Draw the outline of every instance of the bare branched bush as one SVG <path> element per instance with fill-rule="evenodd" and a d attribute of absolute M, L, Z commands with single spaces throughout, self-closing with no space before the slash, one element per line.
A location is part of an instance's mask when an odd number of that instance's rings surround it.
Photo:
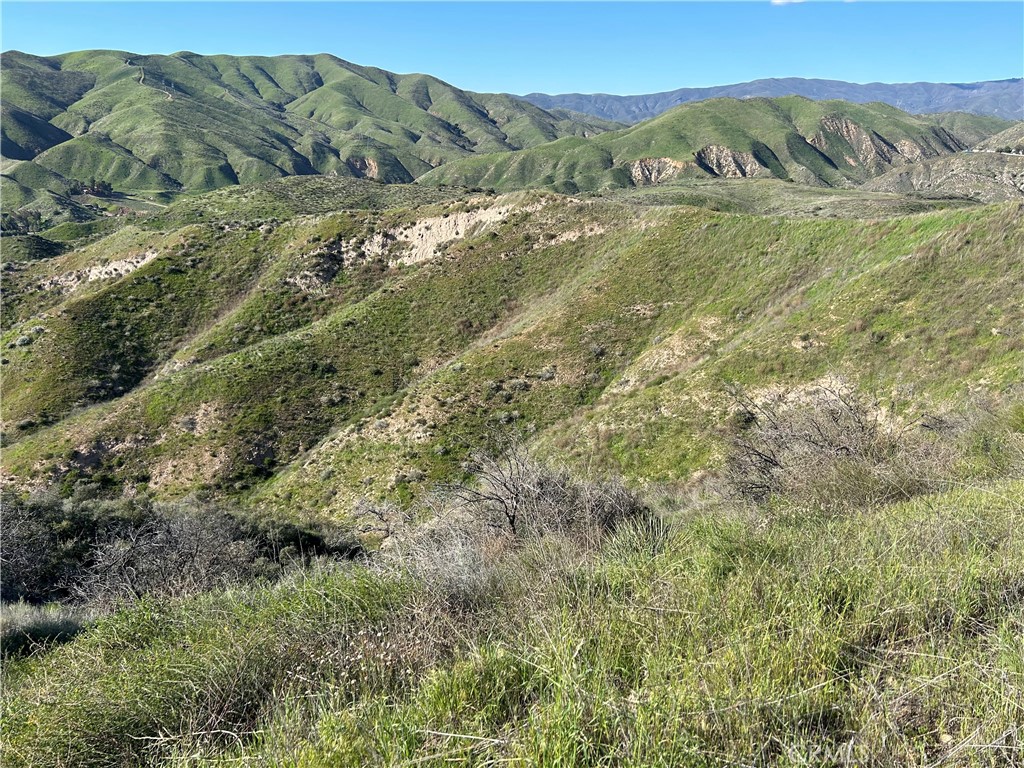
<path fill-rule="evenodd" d="M 500 587 L 500 566 L 512 543 L 510 537 L 502 533 L 470 526 L 447 526 L 426 524 L 399 542 L 389 553 L 390 559 L 421 582 L 431 597 L 458 611 L 468 611 L 478 607 L 498 592 Z"/>
<path fill-rule="evenodd" d="M 52 491 L 20 497 L 12 493 L 3 494 L 0 536 L 0 597 L 5 602 L 23 601 L 38 604 L 55 600 L 85 602 L 103 607 L 148 595 L 188 595 L 245 580 L 279 576 L 284 570 L 321 556 L 349 558 L 361 552 L 349 530 L 323 522 L 296 523 L 243 517 L 223 509 L 193 501 L 160 504 L 143 497 L 103 499 L 97 487 L 82 487 L 64 499 Z"/>
<path fill-rule="evenodd" d="M 561 533 L 595 541 L 615 528 L 618 522 L 647 514 L 648 509 L 641 497 L 618 482 L 589 482 L 576 479 L 564 469 L 551 466 L 531 456 L 521 438 L 513 437 L 504 439 L 501 452 L 477 452 L 465 466 L 472 478 L 466 482 L 447 486 L 444 490 L 453 506 L 493 529 L 506 531 L 515 538 L 525 538 L 552 533 Z"/>
<path fill-rule="evenodd" d="M 725 470 L 726 487 L 735 495 L 761 504 L 778 495 L 798 504 L 834 510 L 902 500 L 942 488 L 958 452 L 944 425 L 939 420 L 899 420 L 843 382 L 821 385 L 795 401 L 791 398 L 779 398 L 773 401 L 758 400 L 735 388 L 731 393 L 737 405 L 738 429 L 732 440 Z"/>
<path fill-rule="evenodd" d="M 424 582 L 428 593 L 455 608 L 471 609 L 500 591 L 504 564 L 516 559 L 505 555 L 519 552 L 522 544 L 555 536 L 577 551 L 588 551 L 622 524 L 644 518 L 650 513 L 642 498 L 619 482 L 589 482 L 577 479 L 564 469 L 552 467 L 531 455 L 520 437 L 499 440 L 500 451 L 475 453 L 464 466 L 470 477 L 463 482 L 443 486 L 422 500 L 411 515 L 391 505 L 363 503 L 360 507 L 372 530 L 389 534 L 383 553 L 383 563 L 397 565 Z"/>
<path fill-rule="evenodd" d="M 90 558 L 96 538 L 108 526 L 128 526 L 152 514 L 152 507 L 146 499 L 127 499 L 107 500 L 94 497 L 94 489 L 78 488 L 71 498 L 62 498 L 52 489 L 22 498 L 10 491 L 5 491 L 0 502 L 2 509 L 2 526 L 0 530 L 0 597 L 4 601 L 24 601 L 35 603 L 66 599 L 85 562 Z"/>
<path fill-rule="evenodd" d="M 96 547 L 91 563 L 84 570 L 74 587 L 75 597 L 90 604 L 113 605 L 138 599 L 145 595 L 176 596 L 195 594 L 252 578 L 258 574 L 256 542 L 242 537 L 238 524 L 230 517 L 187 505 L 160 508 L 160 513 L 138 525 L 108 530 Z"/>

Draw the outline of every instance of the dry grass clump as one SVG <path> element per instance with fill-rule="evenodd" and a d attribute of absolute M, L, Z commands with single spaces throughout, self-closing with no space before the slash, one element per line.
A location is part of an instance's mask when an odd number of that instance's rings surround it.
<path fill-rule="evenodd" d="M 37 605 L 22 602 L 0 604 L 0 657 L 20 656 L 55 643 L 68 641 L 94 620 L 98 614 L 94 609 L 80 606 L 52 603 Z"/>

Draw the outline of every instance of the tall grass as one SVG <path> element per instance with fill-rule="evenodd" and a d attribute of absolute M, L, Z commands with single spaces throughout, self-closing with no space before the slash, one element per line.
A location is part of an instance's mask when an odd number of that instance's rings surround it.
<path fill-rule="evenodd" d="M 1014 481 L 999 486 L 959 490 L 837 516 L 797 509 L 766 524 L 760 513 L 718 505 L 623 524 L 595 550 L 559 533 L 528 540 L 489 559 L 487 585 L 472 603 L 447 601 L 425 573 L 411 579 L 400 565 L 332 570 L 247 594 L 234 592 L 169 604 L 142 604 L 100 624 L 85 637 L 42 658 L 11 684 L 5 707 L 5 759 L 12 765 L 133 765 L 144 759 L 211 765 L 228 758 L 256 765 L 387 765 L 506 762 L 527 765 L 1019 765 L 1024 686 L 1024 483 Z M 439 551 L 454 570 L 465 566 Z"/>

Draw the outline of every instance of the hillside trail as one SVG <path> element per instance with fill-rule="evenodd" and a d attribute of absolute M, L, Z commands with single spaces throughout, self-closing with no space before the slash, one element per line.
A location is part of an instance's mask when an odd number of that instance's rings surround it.
<path fill-rule="evenodd" d="M 173 95 L 169 92 L 155 86 L 146 86 L 161 93 L 165 94 L 167 101 L 173 101 Z M 139 66 L 140 72 L 140 76 L 138 82 L 141 85 L 145 85 L 145 72 L 144 67 Z"/>

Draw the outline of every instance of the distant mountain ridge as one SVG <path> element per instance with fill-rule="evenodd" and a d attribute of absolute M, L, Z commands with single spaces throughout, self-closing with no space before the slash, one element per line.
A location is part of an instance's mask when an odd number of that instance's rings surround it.
<path fill-rule="evenodd" d="M 794 78 L 770 78 L 735 84 L 702 88 L 684 88 L 665 92 L 637 95 L 583 94 L 575 93 L 551 95 L 540 93 L 531 93 L 520 97 L 544 109 L 563 108 L 618 122 L 635 123 L 652 118 L 676 106 L 689 102 L 721 97 L 743 98 L 797 95 L 817 100 L 841 100 L 859 103 L 882 102 L 912 113 L 963 112 L 995 116 L 1012 120 L 1024 120 L 1024 78 L 968 83 L 878 83 L 860 84 L 833 80 Z"/>

